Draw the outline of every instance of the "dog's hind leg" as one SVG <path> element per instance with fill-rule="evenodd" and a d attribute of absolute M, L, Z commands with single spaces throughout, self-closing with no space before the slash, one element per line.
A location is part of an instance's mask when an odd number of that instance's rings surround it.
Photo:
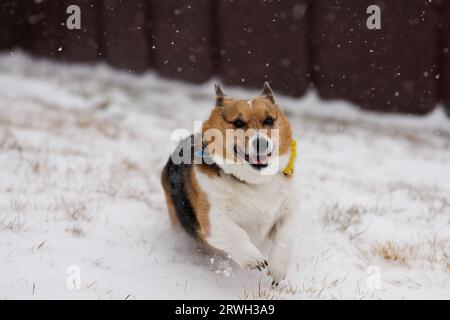
<path fill-rule="evenodd" d="M 163 188 L 167 205 L 170 220 L 173 226 L 174 225 L 179 225 L 178 219 L 177 218 L 175 209 L 169 187 L 169 182 L 168 169 L 169 161 L 164 167 L 161 176 L 161 181 Z"/>

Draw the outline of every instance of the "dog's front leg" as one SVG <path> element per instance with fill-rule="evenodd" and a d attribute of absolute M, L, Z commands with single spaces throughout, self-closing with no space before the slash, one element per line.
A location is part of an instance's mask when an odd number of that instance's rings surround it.
<path fill-rule="evenodd" d="M 294 210 L 295 207 L 293 199 L 287 199 L 280 210 L 280 217 L 276 222 L 271 233 L 271 237 L 273 241 L 273 246 L 270 251 L 269 258 L 268 274 L 273 280 L 272 285 L 278 285 L 285 277 L 291 261 L 297 225 L 297 216 Z"/>
<path fill-rule="evenodd" d="M 248 269 L 257 269 L 261 270 L 267 266 L 267 261 L 260 251 L 258 249 L 251 241 L 247 232 L 233 221 L 230 218 L 223 217 L 211 224 L 210 236 L 206 238 L 207 243 L 213 247 L 223 251 L 227 254 L 237 263 L 242 267 Z"/>

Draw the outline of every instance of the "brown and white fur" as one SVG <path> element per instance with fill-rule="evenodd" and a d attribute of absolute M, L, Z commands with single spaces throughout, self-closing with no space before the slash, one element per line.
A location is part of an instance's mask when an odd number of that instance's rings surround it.
<path fill-rule="evenodd" d="M 210 165 L 204 163 L 176 165 L 169 159 L 162 173 L 162 181 L 172 223 L 180 225 L 200 242 L 224 252 L 242 267 L 261 270 L 267 268 L 272 284 L 277 285 L 285 278 L 291 259 L 296 231 L 296 214 L 295 199 L 297 195 L 294 189 L 293 176 L 288 176 L 282 173 L 290 158 L 292 134 L 289 122 L 283 111 L 276 103 L 269 85 L 265 83 L 262 95 L 247 101 L 227 98 L 216 84 L 216 105 L 202 127 L 203 145 L 214 163 Z M 211 129 L 221 132 L 226 137 L 226 129 L 243 130 L 240 132 L 251 132 L 250 136 L 233 138 L 230 142 L 225 137 L 217 148 L 217 140 L 210 137 L 208 133 Z M 255 156 L 252 146 L 255 137 L 263 137 L 270 147 L 265 156 Z M 257 164 L 251 164 L 250 159 L 256 159 Z M 277 128 L 277 140 L 273 134 Z M 210 148 L 215 141 L 215 148 Z"/>

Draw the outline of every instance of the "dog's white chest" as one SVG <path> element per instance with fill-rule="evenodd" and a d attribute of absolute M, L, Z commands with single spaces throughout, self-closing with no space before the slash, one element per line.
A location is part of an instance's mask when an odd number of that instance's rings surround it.
<path fill-rule="evenodd" d="M 227 232 L 226 227 L 226 221 L 231 220 L 245 230 L 253 241 L 258 242 L 263 241 L 272 227 L 278 216 L 280 207 L 285 199 L 288 191 L 287 179 L 280 175 L 274 177 L 272 182 L 258 185 L 243 183 L 228 175 L 216 178 L 211 178 L 196 170 L 196 177 L 201 188 L 207 195 L 210 206 L 210 213 L 209 217 L 211 224 L 211 232 Z M 216 230 L 222 228 L 224 230 Z"/>

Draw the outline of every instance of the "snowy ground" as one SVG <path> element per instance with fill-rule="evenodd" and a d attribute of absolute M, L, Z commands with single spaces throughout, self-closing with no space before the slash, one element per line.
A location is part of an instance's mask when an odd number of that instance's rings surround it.
<path fill-rule="evenodd" d="M 213 82 L 200 86 L 188 85 L 160 79 L 152 74 L 136 77 L 112 70 L 105 66 L 92 67 L 66 66 L 37 61 L 20 54 L 0 56 L 0 298 L 174 299 L 181 298 L 279 299 L 341 298 L 360 299 L 383 298 L 450 298 L 450 122 L 440 109 L 428 117 L 387 116 L 362 113 L 342 102 L 322 102 L 312 93 L 303 99 L 278 98 L 290 116 L 300 147 L 296 173 L 300 176 L 298 243 L 294 262 L 288 275 L 289 282 L 272 291 L 266 276 L 254 271 L 242 270 L 232 263 L 200 253 L 188 237 L 170 228 L 159 180 L 160 171 L 173 145 L 170 139 L 171 132 L 178 127 L 193 130 L 193 121 L 205 119 L 213 103 Z M 224 87 L 226 94 L 242 97 L 254 96 L 256 92 Z M 77 275 L 81 276 L 80 289 L 69 289 Z"/>

